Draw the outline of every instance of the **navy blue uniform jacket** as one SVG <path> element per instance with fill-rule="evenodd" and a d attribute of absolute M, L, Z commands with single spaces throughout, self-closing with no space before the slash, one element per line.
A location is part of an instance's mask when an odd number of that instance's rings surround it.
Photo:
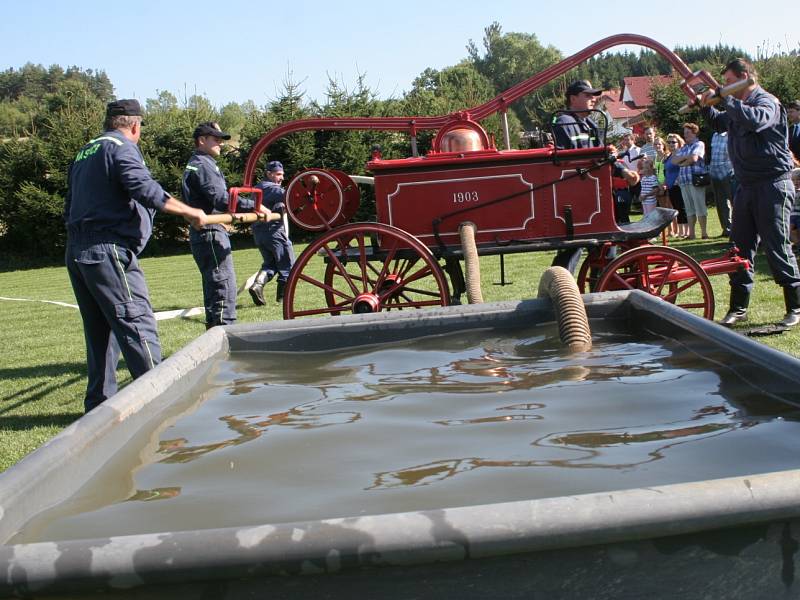
<path fill-rule="evenodd" d="M 182 189 L 184 202 L 193 207 L 203 210 L 206 214 L 221 213 L 227 213 L 229 199 L 226 181 L 215 161 L 210 155 L 198 152 L 194 152 L 190 158 L 184 172 L 182 182 Z M 248 211 L 254 209 L 254 203 L 251 199 L 239 198 L 237 210 Z M 209 225 L 203 229 L 213 229 L 224 230 L 223 225 Z"/>
<path fill-rule="evenodd" d="M 255 187 L 262 190 L 262 205 L 272 212 L 283 214 L 285 211 L 285 191 L 280 185 L 270 181 L 260 181 Z M 283 231 L 283 220 L 276 220 L 274 221 L 254 223 L 253 227 L 274 233 L 279 231 Z"/>
<path fill-rule="evenodd" d="M 788 177 L 793 165 L 788 145 L 788 130 L 786 112 L 777 99 L 758 85 L 748 97 L 742 101 L 730 96 L 723 98 L 719 105 L 723 107 L 724 112 L 711 107 L 703 107 L 702 113 L 709 121 L 717 132 L 728 131 L 728 144 L 729 156 L 738 182 L 744 185 L 764 181 L 771 181 Z"/>
<path fill-rule="evenodd" d="M 139 147 L 117 130 L 103 132 L 102 136 L 92 140 L 79 151 L 69 170 L 69 186 L 64 208 L 64 216 L 70 240 L 75 241 L 103 242 L 123 244 L 137 254 L 142 251 L 150 237 L 155 210 L 163 210 L 168 195 L 146 167 Z"/>

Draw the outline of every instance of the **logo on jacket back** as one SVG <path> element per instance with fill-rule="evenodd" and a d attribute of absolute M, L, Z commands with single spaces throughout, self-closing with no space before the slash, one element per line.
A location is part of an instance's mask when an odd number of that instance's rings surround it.
<path fill-rule="evenodd" d="M 76 156 L 75 163 L 81 161 L 91 156 L 97 152 L 101 146 L 100 142 L 89 146 L 88 146 L 80 150 Z"/>

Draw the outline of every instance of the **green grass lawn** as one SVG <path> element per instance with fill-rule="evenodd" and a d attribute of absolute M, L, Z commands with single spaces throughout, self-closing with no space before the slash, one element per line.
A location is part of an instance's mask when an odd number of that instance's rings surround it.
<path fill-rule="evenodd" d="M 4 470 L 35 449 L 83 414 L 82 403 L 86 380 L 84 341 L 80 317 L 77 309 L 39 302 L 0 300 L 0 338 L 6 349 L 0 364 L 0 470 Z M 202 306 L 200 277 L 187 247 L 184 254 L 141 259 L 156 311 Z M 535 297 L 540 275 L 549 266 L 553 252 L 509 255 L 505 257 L 505 285 L 500 285 L 500 259 L 496 256 L 481 257 L 482 294 L 487 302 Z M 25 268 L 0 272 L 0 296 L 31 300 L 45 300 L 76 304 L 64 266 L 42 268 Z M 765 260 L 761 256 L 757 265 L 758 280 L 752 301 L 749 327 L 776 322 L 784 315 L 782 291 L 771 279 Z M 205 331 L 202 316 L 158 322 L 164 357 L 168 356 Z M 240 323 L 282 319 L 281 305 L 274 303 L 274 282 L 265 289 L 268 306 L 255 307 L 246 291 L 240 296 L 238 312 Z M 721 237 L 708 240 L 685 241 L 672 244 L 699 260 L 721 255 L 726 247 Z M 259 267 L 260 257 L 256 248 L 234 250 L 234 259 L 240 284 Z M 761 342 L 795 356 L 800 356 L 800 333 L 799 329 L 780 335 L 756 338 Z M 716 319 L 726 313 L 728 298 L 727 276 L 712 277 L 716 300 Z M 710 234 L 719 233 L 719 227 L 710 214 Z M 130 380 L 123 366 L 118 373 L 123 385 Z M 321 278 L 323 262 L 319 259 L 313 261 L 319 270 L 314 276 Z"/>

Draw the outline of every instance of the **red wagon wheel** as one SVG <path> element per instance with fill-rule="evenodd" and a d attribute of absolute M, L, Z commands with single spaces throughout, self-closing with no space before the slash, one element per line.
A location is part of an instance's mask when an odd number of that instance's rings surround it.
<path fill-rule="evenodd" d="M 632 289 L 640 289 L 707 319 L 713 319 L 715 306 L 713 290 L 707 275 L 698 262 L 683 252 L 669 247 L 646 245 L 629 250 L 610 262 L 600 275 L 595 288 L 596 292 Z"/>
<path fill-rule="evenodd" d="M 613 244 L 605 244 L 598 247 L 589 249 L 586 257 L 583 261 L 577 275 L 576 280 L 579 290 L 581 294 L 596 291 L 595 288 L 600 274 L 608 263 L 612 260 L 608 255 L 612 248 L 618 248 Z"/>
<path fill-rule="evenodd" d="M 310 244 L 298 258 L 287 281 L 283 309 L 285 319 L 307 316 L 371 313 L 386 310 L 419 308 L 429 306 L 447 306 L 450 302 L 449 288 L 444 274 L 437 261 L 428 248 L 413 236 L 400 229 L 380 223 L 352 223 L 329 231 Z M 325 261 L 324 275 L 310 260 L 319 254 Z"/>

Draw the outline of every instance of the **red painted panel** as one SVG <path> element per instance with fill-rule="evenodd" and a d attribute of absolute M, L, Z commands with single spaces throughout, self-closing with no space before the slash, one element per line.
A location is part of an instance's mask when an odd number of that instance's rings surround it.
<path fill-rule="evenodd" d="M 378 221 L 398 227 L 421 239 L 427 246 L 435 246 L 433 221 L 441 218 L 439 229 L 443 242 L 448 245 L 459 245 L 458 227 L 461 222 L 470 221 L 477 225 L 477 244 L 566 237 L 567 227 L 564 215 L 566 207 L 572 207 L 574 235 L 586 237 L 618 230 L 614 221 L 610 166 L 605 165 L 576 178 L 577 170 L 592 166 L 596 157 L 586 156 L 554 163 L 549 155 L 545 161 L 540 152 L 537 160 L 509 163 L 507 154 L 495 160 L 477 162 L 453 159 L 446 163 L 415 160 L 381 161 L 380 166 L 373 163 Z"/>

